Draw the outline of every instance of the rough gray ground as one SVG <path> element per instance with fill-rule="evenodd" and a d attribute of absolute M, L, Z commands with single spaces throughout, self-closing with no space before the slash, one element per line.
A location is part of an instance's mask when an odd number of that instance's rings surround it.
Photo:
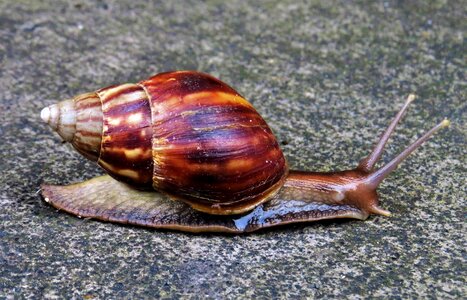
<path fill-rule="evenodd" d="M 247 3 L 243 1 L 172 2 L 124 1 L 120 4 L 100 1 L 1 1 L 0 6 L 0 169 L 0 298 L 166 298 L 246 298 L 329 297 L 467 298 L 465 217 L 466 187 L 466 49 L 464 44 L 466 28 L 466 1 L 460 1 L 347 1 L 268 1 Z M 136 81 L 155 73 L 175 69 L 195 69 L 213 74 L 233 86 L 254 104 L 274 130 L 292 167 L 296 169 L 326 171 L 353 167 L 367 152 L 410 91 L 420 95 L 388 149 L 385 161 L 396 154 L 415 137 L 446 116 L 453 121 L 452 126 L 427 143 L 380 187 L 382 206 L 393 212 L 393 217 L 371 217 L 368 221 L 326 222 L 281 228 L 248 235 L 199 235 L 143 229 L 79 219 L 55 210 L 42 201 L 37 191 L 42 181 L 65 184 L 90 178 L 103 173 L 62 143 L 39 119 L 40 109 L 61 99 L 112 84 Z"/>

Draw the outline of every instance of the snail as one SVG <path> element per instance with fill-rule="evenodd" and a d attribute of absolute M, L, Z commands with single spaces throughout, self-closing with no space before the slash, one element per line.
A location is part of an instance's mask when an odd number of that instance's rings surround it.
<path fill-rule="evenodd" d="M 352 170 L 325 173 L 289 170 L 287 162 L 270 128 L 249 102 L 228 85 L 209 75 L 192 70 L 161 73 L 135 84 L 128 83 L 103 88 L 94 92 L 86 93 L 44 108 L 40 117 L 80 153 L 103 168 L 108 174 L 87 181 L 66 186 L 43 184 L 41 188 L 44 199 L 56 208 L 78 216 L 113 222 L 194 232 L 248 232 L 283 224 L 339 218 L 367 219 L 370 214 L 389 216 L 390 212 L 380 207 L 376 190 L 379 184 L 411 153 L 439 129 L 449 125 L 448 119 L 439 123 L 381 168 L 375 170 L 375 165 L 381 156 L 389 137 L 415 97 L 411 94 L 379 140 L 371 153 Z"/>

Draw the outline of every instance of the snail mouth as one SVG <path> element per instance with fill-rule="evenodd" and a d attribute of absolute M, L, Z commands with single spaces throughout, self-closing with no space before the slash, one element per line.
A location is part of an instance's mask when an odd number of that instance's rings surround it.
<path fill-rule="evenodd" d="M 343 203 L 356 207 L 367 214 L 373 214 L 386 216 L 390 216 L 390 212 L 381 208 L 379 205 L 379 198 L 378 194 L 376 190 L 378 186 L 372 186 L 371 184 L 367 184 L 366 180 L 371 174 L 367 175 L 362 173 L 358 171 L 352 171 L 348 172 L 342 172 L 348 181 L 350 177 L 350 183 L 343 185 L 341 190 L 344 195 Z"/>

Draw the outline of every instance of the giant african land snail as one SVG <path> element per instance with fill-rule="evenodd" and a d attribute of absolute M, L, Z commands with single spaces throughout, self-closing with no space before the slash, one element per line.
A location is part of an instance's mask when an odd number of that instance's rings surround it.
<path fill-rule="evenodd" d="M 267 124 L 247 100 L 226 84 L 208 75 L 191 70 L 158 74 L 137 84 L 125 84 L 107 87 L 42 109 L 41 116 L 64 140 L 69 142 L 84 156 L 98 163 L 109 175 L 125 184 L 119 183 L 107 175 L 69 186 L 42 185 L 43 198 L 54 206 L 76 215 L 116 222 L 197 232 L 204 231 L 241 232 L 288 223 L 337 218 L 366 219 L 370 214 L 389 215 L 390 213 L 378 206 L 377 185 L 405 158 L 439 129 L 450 124 L 446 119 L 434 127 L 381 169 L 373 170 L 391 133 L 415 96 L 410 96 L 368 157 L 362 160 L 355 170 L 326 173 L 291 171 L 276 140 Z M 153 189 L 162 193 L 147 191 Z"/>

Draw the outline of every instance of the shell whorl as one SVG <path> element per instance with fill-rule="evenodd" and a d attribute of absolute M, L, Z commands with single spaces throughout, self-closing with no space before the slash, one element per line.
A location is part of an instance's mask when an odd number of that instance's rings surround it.
<path fill-rule="evenodd" d="M 213 214 L 232 214 L 245 212 L 268 200 L 278 191 L 286 177 L 288 170 L 284 156 L 270 128 L 250 103 L 232 88 L 223 82 L 207 74 L 189 71 L 162 73 L 140 82 L 150 99 L 152 110 L 154 175 L 153 180 L 154 188 L 165 192 L 176 198 L 188 203 L 195 209 Z"/>

